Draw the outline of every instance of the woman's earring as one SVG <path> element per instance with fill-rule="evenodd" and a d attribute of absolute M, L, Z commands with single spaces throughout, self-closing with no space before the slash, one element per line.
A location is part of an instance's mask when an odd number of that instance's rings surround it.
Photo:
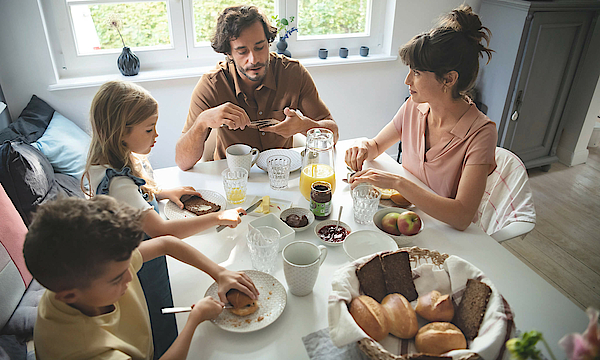
<path fill-rule="evenodd" d="M 447 87 L 445 84 L 443 87 L 443 92 L 446 93 L 447 93 Z"/>

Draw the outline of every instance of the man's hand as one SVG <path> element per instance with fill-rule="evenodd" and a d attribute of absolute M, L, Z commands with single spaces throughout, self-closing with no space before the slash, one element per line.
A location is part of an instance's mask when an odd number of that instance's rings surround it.
<path fill-rule="evenodd" d="M 224 269 L 216 276 L 216 281 L 218 284 L 218 295 L 222 302 L 227 303 L 226 293 L 231 289 L 234 288 L 244 293 L 256 301 L 259 293 L 249 276 L 243 272 L 232 271 Z"/>
<path fill-rule="evenodd" d="M 250 124 L 250 120 L 244 109 L 230 102 L 226 102 L 226 103 L 204 111 L 198 116 L 197 121 L 201 121 L 207 126 L 211 128 L 218 128 L 222 125 L 226 126 L 230 129 L 243 129 Z"/>
<path fill-rule="evenodd" d="M 298 110 L 290 109 L 286 107 L 284 111 L 286 118 L 278 124 L 276 125 L 261 128 L 260 130 L 266 132 L 270 132 L 275 133 L 283 137 L 287 138 L 291 137 L 297 133 L 305 133 L 307 126 L 307 122 L 312 121 L 305 116 Z"/>

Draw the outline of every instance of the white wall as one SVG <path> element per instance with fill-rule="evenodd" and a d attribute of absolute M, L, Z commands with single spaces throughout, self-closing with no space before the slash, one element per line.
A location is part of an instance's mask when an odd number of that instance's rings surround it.
<path fill-rule="evenodd" d="M 83 128 L 88 129 L 88 113 L 91 100 L 97 91 L 97 87 L 72 90 L 47 91 L 48 85 L 53 84 L 55 79 L 44 31 L 42 18 L 37 0 L 22 0 L 16 1 L 0 0 L 0 79 L 13 119 L 15 119 L 34 93 L 43 99 L 58 111 L 75 122 Z M 322 97 L 340 126 L 340 138 L 345 139 L 363 136 L 372 137 L 390 120 L 408 94 L 407 87 L 402 83 L 408 69 L 399 61 L 309 68 Z M 140 84 L 150 91 L 160 104 L 159 138 L 151 156 L 153 167 L 158 168 L 174 165 L 174 145 L 179 135 L 186 117 L 191 93 L 197 79 L 189 79 L 146 82 Z M 440 15 L 461 4 L 463 0 L 397 0 L 392 49 L 397 49 L 417 33 L 428 30 Z M 469 0 L 469 4 L 477 11 L 481 0 Z M 395 155 L 396 149 L 392 148 L 388 152 Z"/>

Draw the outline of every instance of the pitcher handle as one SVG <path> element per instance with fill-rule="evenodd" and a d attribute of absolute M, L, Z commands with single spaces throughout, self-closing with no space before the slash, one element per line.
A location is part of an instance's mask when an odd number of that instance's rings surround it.
<path fill-rule="evenodd" d="M 328 252 L 328 250 L 326 246 L 322 245 L 318 245 L 318 246 L 320 253 L 320 258 L 319 267 L 321 266 L 327 256 Z"/>
<path fill-rule="evenodd" d="M 256 163 L 260 154 L 260 151 L 256 148 L 252 148 L 250 152 L 250 155 L 251 153 L 253 157 L 251 165 L 252 166 Z"/>

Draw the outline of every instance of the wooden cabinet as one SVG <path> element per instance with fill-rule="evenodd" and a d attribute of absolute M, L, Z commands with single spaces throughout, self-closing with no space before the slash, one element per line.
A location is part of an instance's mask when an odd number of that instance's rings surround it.
<path fill-rule="evenodd" d="M 478 87 L 481 102 L 488 107 L 487 115 L 498 125 L 498 145 L 514 152 L 523 160 L 527 168 L 542 166 L 548 168 L 551 163 L 558 161 L 556 150 L 562 129 L 572 120 L 572 114 L 565 114 L 566 105 L 574 97 L 586 95 L 591 99 L 591 94 L 582 94 L 581 81 L 597 81 L 598 71 L 589 75 L 590 79 L 575 80 L 580 65 L 588 52 L 592 31 L 596 25 L 600 5 L 599 1 L 545 1 L 483 0 L 479 12 L 483 24 L 492 31 L 490 46 L 495 52 L 489 64 L 482 62 Z M 585 92 L 590 86 L 584 86 Z"/>

